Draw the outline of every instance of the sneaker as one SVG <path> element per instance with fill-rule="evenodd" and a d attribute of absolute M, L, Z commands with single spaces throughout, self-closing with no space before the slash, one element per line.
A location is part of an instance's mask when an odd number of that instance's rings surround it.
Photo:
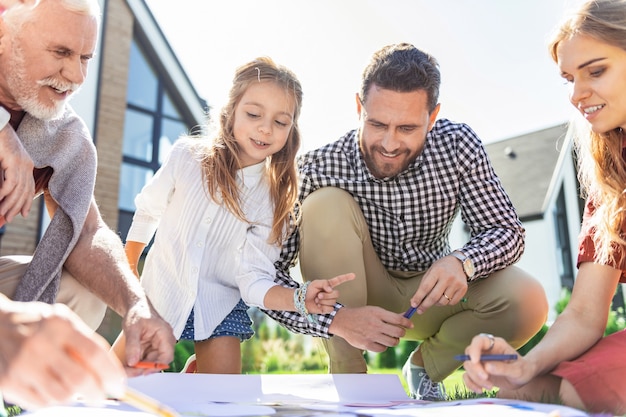
<path fill-rule="evenodd" d="M 197 373 L 197 368 L 196 355 L 192 354 L 187 360 L 181 372 L 182 373 Z"/>
<path fill-rule="evenodd" d="M 406 381 L 409 388 L 411 398 L 428 401 L 444 401 L 447 399 L 445 389 L 443 383 L 437 383 L 431 380 L 423 367 L 420 367 L 411 363 L 412 353 L 407 360 L 402 369 L 402 373 Z"/>

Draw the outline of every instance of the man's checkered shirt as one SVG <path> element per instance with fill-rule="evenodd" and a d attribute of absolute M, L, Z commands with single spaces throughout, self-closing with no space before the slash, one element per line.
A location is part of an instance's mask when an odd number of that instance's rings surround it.
<path fill-rule="evenodd" d="M 411 271 L 426 271 L 434 261 L 452 252 L 448 240 L 452 224 L 458 212 L 470 231 L 470 240 L 460 249 L 473 260 L 477 277 L 486 276 L 517 261 L 524 251 L 524 230 L 513 206 L 494 171 L 481 141 L 469 126 L 440 118 L 429 133 L 422 153 L 405 171 L 393 178 L 378 179 L 373 177 L 366 166 L 359 148 L 357 130 L 351 131 L 337 141 L 298 157 L 298 167 L 300 178 L 299 200 L 303 201 L 312 192 L 323 187 L 337 187 L 348 191 L 359 204 L 368 223 L 373 245 L 383 264 L 388 270 Z M 318 316 L 319 324 L 310 324 L 296 312 L 265 311 L 292 331 L 328 337 L 328 327 L 334 315 Z M 289 270 L 297 261 L 299 238 L 297 228 L 285 243 L 280 259 L 276 264 L 277 272 L 276 283 L 293 288 L 299 284 L 289 276 Z"/>

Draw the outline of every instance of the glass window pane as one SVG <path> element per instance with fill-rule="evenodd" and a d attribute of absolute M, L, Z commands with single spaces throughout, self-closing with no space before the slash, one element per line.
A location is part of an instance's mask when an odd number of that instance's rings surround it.
<path fill-rule="evenodd" d="M 129 75 L 127 91 L 127 102 L 146 109 L 152 110 L 156 110 L 157 100 L 157 88 L 158 84 L 156 75 L 143 53 L 140 49 L 135 41 L 132 41 L 131 47 L 129 69 Z"/>
<path fill-rule="evenodd" d="M 178 110 L 174 105 L 171 100 L 168 93 L 167 92 L 164 96 L 163 103 L 163 109 L 162 111 L 164 115 L 174 118 L 179 119 L 181 118 L 180 114 Z"/>
<path fill-rule="evenodd" d="M 188 130 L 185 124 L 180 121 L 174 120 L 162 119 L 162 130 L 160 139 L 159 144 L 159 164 L 162 164 L 170 149 L 172 144 L 182 135 L 187 134 Z"/>
<path fill-rule="evenodd" d="M 123 151 L 124 155 L 136 158 L 148 162 L 152 162 L 153 142 L 152 143 L 153 129 L 153 116 L 128 109 L 127 108 L 125 117 Z"/>
<path fill-rule="evenodd" d="M 151 179 L 154 174 L 152 169 L 142 167 L 126 163 L 122 163 L 119 191 L 119 208 L 122 210 L 135 211 L 135 207 L 134 200 L 136 196 L 147 182 Z"/>

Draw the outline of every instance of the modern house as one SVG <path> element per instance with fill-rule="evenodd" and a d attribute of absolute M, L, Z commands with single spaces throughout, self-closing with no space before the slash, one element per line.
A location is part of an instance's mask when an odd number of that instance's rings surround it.
<path fill-rule="evenodd" d="M 553 320 L 556 314 L 553 308 L 561 296 L 563 288 L 571 289 L 575 280 L 578 243 L 578 238 L 584 205 L 576 175 L 576 169 L 571 141 L 567 138 L 567 124 L 561 124 L 556 126 L 495 142 L 485 146 L 494 168 L 511 199 L 526 230 L 526 250 L 517 265 L 539 280 L 545 288 L 551 308 L 549 320 Z M 467 232 L 461 222 L 457 222 L 454 236 L 462 242 L 468 239 Z M 624 305 L 624 300 L 620 290 L 614 301 L 614 307 Z"/>

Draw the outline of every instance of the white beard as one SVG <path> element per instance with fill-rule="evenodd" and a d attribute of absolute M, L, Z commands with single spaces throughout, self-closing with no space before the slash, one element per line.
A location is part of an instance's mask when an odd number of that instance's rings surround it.
<path fill-rule="evenodd" d="M 25 60 L 21 48 L 13 43 L 13 54 L 10 59 L 8 65 L 12 70 L 7 74 L 6 78 L 11 92 L 17 104 L 27 113 L 36 118 L 43 120 L 53 120 L 61 117 L 64 113 L 65 105 L 68 100 L 55 100 L 50 104 L 45 104 L 40 101 L 38 96 L 40 87 L 45 86 L 53 86 L 60 90 L 71 90 L 75 92 L 79 86 L 72 83 L 59 81 L 50 77 L 43 80 L 36 81 L 34 85 L 27 79 L 25 71 Z"/>

